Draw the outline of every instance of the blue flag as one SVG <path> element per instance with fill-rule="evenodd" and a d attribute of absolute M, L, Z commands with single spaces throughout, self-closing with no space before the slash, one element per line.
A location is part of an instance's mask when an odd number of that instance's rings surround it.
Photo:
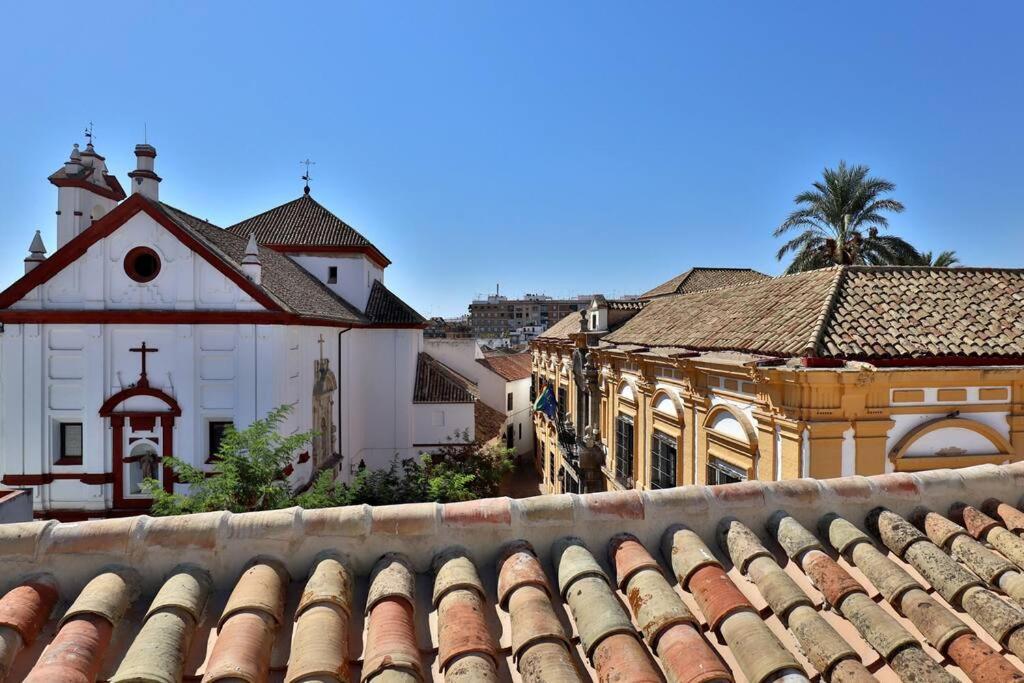
<path fill-rule="evenodd" d="M 557 401 L 549 383 L 547 383 L 541 393 L 536 400 L 533 407 L 535 411 L 543 412 L 549 419 L 555 420 L 557 413 Z"/>

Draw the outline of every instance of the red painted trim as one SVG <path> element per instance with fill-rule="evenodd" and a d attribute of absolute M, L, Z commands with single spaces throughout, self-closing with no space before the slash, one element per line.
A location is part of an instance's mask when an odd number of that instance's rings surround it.
<path fill-rule="evenodd" d="M 120 201 L 127 197 L 127 195 L 116 176 L 105 174 L 104 179 L 118 197 L 117 201 Z"/>
<path fill-rule="evenodd" d="M 49 484 L 56 480 L 76 480 L 89 485 L 100 485 L 114 482 L 114 474 L 109 472 L 103 473 L 71 473 L 63 472 L 57 473 L 51 472 L 39 474 L 10 474 L 3 477 L 2 483 L 13 486 L 35 486 Z"/>
<path fill-rule="evenodd" d="M 30 486 L 46 484 L 52 481 L 51 475 L 43 474 L 6 474 L 2 480 L 3 484 L 14 486 Z"/>
<path fill-rule="evenodd" d="M 876 359 L 866 358 L 862 360 L 878 367 L 961 367 L 1000 366 L 1007 365 L 1011 366 L 1024 365 L 1024 357 L 1018 356 L 1005 356 L 1001 357 L 993 356 L 937 356 L 933 357 L 898 358 Z"/>
<path fill-rule="evenodd" d="M 802 366 L 809 368 L 837 368 L 845 366 L 845 361 L 841 359 L 816 357 L 803 357 L 800 359 Z"/>
<path fill-rule="evenodd" d="M 7 308 L 53 277 L 75 260 L 85 254 L 89 247 L 112 233 L 136 214 L 144 212 L 189 248 L 203 258 L 269 310 L 283 311 L 280 305 L 237 270 L 212 253 L 204 243 L 197 240 L 175 223 L 151 202 L 140 194 L 135 194 L 117 206 L 112 211 L 75 237 L 35 268 L 0 293 L 0 308 Z"/>
<path fill-rule="evenodd" d="M 330 254 L 363 254 L 382 268 L 386 268 L 392 262 L 387 258 L 374 246 L 343 246 L 321 245 L 310 245 L 275 243 L 269 243 L 261 245 L 282 253 L 307 253 Z"/>
<path fill-rule="evenodd" d="M 122 417 L 122 424 L 114 427 L 123 426 L 123 417 L 127 415 L 142 417 L 158 417 L 166 415 L 172 415 L 176 417 L 181 415 L 181 409 L 175 399 L 158 389 L 140 386 L 134 386 L 120 391 L 111 396 L 104 402 L 99 411 L 99 416 L 106 417 L 118 416 Z M 115 412 L 114 408 L 125 400 L 135 396 L 149 396 L 163 401 L 168 407 L 169 411 L 155 411 Z"/>
<path fill-rule="evenodd" d="M 174 418 L 168 419 L 165 418 L 161 420 L 162 425 L 163 443 L 163 459 L 174 456 L 173 443 L 173 428 Z M 163 467 L 163 483 L 165 492 L 169 493 L 173 493 L 173 486 L 176 479 L 174 471 L 168 464 Z"/>
<path fill-rule="evenodd" d="M 115 188 L 109 188 L 89 182 L 82 178 L 50 178 L 50 182 L 58 187 L 73 187 L 86 190 L 103 197 L 116 201 L 120 201 L 125 199 L 126 195 L 122 187 L 115 181 Z M 112 176 L 104 176 L 105 181 Z"/>
<path fill-rule="evenodd" d="M 40 310 L 10 309 L 0 312 L 0 322 L 10 323 L 75 324 L 91 323 L 108 324 L 128 323 L 182 324 L 291 324 L 293 316 L 285 312 L 269 311 L 220 311 L 198 310 L 193 311 L 129 310 Z"/>
<path fill-rule="evenodd" d="M 113 473 L 107 472 L 108 473 L 85 474 L 78 478 L 83 483 L 93 485 L 97 485 L 113 483 Z M 63 478 L 56 475 L 55 478 Z"/>
<path fill-rule="evenodd" d="M 48 324 L 216 324 L 248 324 L 313 326 L 370 329 L 425 329 L 429 323 L 370 324 L 300 316 L 282 311 L 220 311 L 202 310 L 180 311 L 144 310 L 65 310 L 51 309 L 43 310 L 9 309 L 0 311 L 0 323 L 13 324 L 29 323 Z"/>
<path fill-rule="evenodd" d="M 83 463 L 83 457 L 63 457 L 56 460 L 53 464 L 56 466 L 81 466 Z"/>

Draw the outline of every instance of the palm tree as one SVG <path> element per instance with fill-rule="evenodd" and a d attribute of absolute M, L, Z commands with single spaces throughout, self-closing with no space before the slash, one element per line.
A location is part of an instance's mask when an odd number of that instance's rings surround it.
<path fill-rule="evenodd" d="M 944 251 L 933 257 L 933 253 L 930 251 L 920 253 L 920 261 L 917 263 L 907 265 L 916 265 L 934 267 L 950 267 L 960 263 L 955 251 Z"/>
<path fill-rule="evenodd" d="M 798 194 L 793 200 L 799 207 L 773 232 L 776 237 L 797 230 L 802 231 L 778 250 L 776 257 L 780 261 L 788 253 L 794 253 L 793 260 L 787 268 L 786 274 L 836 265 L 886 265 L 917 262 L 921 256 L 912 245 L 897 236 L 880 234 L 880 230 L 888 229 L 887 212 L 900 213 L 905 208 L 898 200 L 882 197 L 896 189 L 894 184 L 881 178 L 869 177 L 869 167 L 860 165 L 849 166 L 843 161 L 834 169 L 824 168 L 822 180 L 813 183 L 813 189 Z"/>

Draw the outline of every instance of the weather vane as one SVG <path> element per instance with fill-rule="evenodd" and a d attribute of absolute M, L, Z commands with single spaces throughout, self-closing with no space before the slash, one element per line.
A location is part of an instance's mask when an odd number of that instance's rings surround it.
<path fill-rule="evenodd" d="M 84 132 L 86 138 L 89 145 L 93 144 L 94 138 L 93 127 L 93 123 L 91 120 Z"/>
<path fill-rule="evenodd" d="M 301 177 L 305 182 L 304 193 L 309 195 L 310 191 L 309 183 L 312 178 L 309 167 L 316 164 L 308 158 L 305 160 L 298 163 L 305 166 L 305 174 Z"/>

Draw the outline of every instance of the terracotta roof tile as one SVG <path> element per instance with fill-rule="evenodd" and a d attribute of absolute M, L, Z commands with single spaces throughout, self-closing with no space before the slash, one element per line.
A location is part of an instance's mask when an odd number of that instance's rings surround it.
<path fill-rule="evenodd" d="M 1024 270 L 1001 269 L 846 266 L 734 284 L 715 289 L 655 297 L 640 313 L 602 339 L 608 343 L 659 347 L 670 346 L 696 350 L 728 350 L 787 357 L 810 356 L 854 360 L 938 358 L 1018 359 L 1024 356 L 1024 314 Z M 568 325 L 550 338 L 569 333 Z"/>
<path fill-rule="evenodd" d="M 33 522 L 0 526 L 0 661 L 10 681 L 135 681 L 220 680 L 271 681 L 444 680 L 580 681 L 584 680 L 763 681 L 780 672 L 794 680 L 959 680 L 1024 682 L 1024 607 L 1008 594 L 1021 574 L 1020 537 L 1004 525 L 1020 495 L 1024 464 L 907 475 L 653 491 L 409 505 L 131 519 L 67 524 Z M 663 558 L 651 552 L 663 537 Z"/>
<path fill-rule="evenodd" d="M 612 343 L 683 347 L 693 350 L 727 350 L 764 353 L 775 355 L 803 355 L 813 350 L 821 322 L 841 271 L 837 269 L 825 269 L 800 274 L 756 281 L 718 289 L 654 298 L 646 307 L 618 329 L 603 338 Z"/>
<path fill-rule="evenodd" d="M 370 242 L 353 228 L 316 201 L 308 193 L 303 196 L 233 225 L 226 229 L 233 234 L 247 238 L 250 233 L 255 233 L 258 243 L 265 244 L 300 246 L 323 246 L 356 247 L 371 246 Z"/>
<path fill-rule="evenodd" d="M 514 381 L 529 378 L 532 372 L 532 354 L 526 352 L 522 353 L 495 355 L 475 360 L 480 364 L 498 375 L 507 381 Z"/>
<path fill-rule="evenodd" d="M 365 310 L 366 317 L 376 324 L 392 324 L 415 325 L 423 324 L 427 321 L 418 313 L 391 291 L 379 280 L 374 280 Z"/>
<path fill-rule="evenodd" d="M 413 398 L 414 402 L 421 403 L 470 403 L 475 401 L 479 395 L 476 385 L 470 380 L 426 353 L 420 352 L 418 356 Z"/>
<path fill-rule="evenodd" d="M 769 276 L 751 269 L 741 268 L 718 268 L 696 267 L 682 273 L 641 295 L 640 299 L 648 299 L 665 295 L 700 291 L 771 278 Z"/>
<path fill-rule="evenodd" d="M 505 414 L 489 406 L 479 399 L 474 403 L 474 424 L 475 428 L 474 435 L 476 440 L 482 443 L 488 443 L 500 437 L 507 418 Z"/>

